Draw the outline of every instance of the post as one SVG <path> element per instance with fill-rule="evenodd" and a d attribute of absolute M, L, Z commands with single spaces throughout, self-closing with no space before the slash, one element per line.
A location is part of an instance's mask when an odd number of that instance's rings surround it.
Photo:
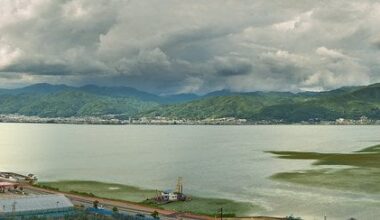
<path fill-rule="evenodd" d="M 220 211 L 220 219 L 223 220 L 223 208 L 221 208 Z"/>

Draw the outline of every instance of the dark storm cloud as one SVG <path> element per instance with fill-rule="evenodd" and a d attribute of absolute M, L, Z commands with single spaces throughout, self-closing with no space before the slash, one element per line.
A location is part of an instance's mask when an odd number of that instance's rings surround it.
<path fill-rule="evenodd" d="M 373 83 L 379 81 L 380 28 L 378 24 L 380 20 L 380 3 L 373 1 L 335 1 L 331 2 L 286 0 L 286 1 L 197 1 L 186 1 L 90 0 L 23 0 L 19 1 L 5 0 L 0 3 L 0 84 L 5 87 L 40 82 L 65 83 L 77 85 L 89 83 L 132 86 L 157 93 L 195 92 L 200 93 L 218 89 L 230 89 L 236 91 L 270 90 L 287 91 L 332 89 L 341 86 Z"/>
<path fill-rule="evenodd" d="M 19 74 L 11 72 L 2 72 L 2 75 L 1 73 L 0 78 L 8 80 L 13 80 L 22 79 L 22 76 Z"/>
<path fill-rule="evenodd" d="M 218 57 L 216 58 L 215 59 L 214 64 L 217 74 L 225 77 L 239 75 L 245 75 L 250 73 L 252 69 L 251 61 L 247 59 L 243 58 L 229 57 Z"/>

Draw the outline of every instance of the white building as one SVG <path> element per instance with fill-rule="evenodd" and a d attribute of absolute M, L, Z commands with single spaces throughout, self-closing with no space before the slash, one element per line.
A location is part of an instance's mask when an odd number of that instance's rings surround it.
<path fill-rule="evenodd" d="M 178 199 L 178 194 L 173 192 L 168 191 L 164 191 L 162 192 L 161 193 L 161 198 L 162 196 L 163 200 L 168 201 L 177 201 Z"/>

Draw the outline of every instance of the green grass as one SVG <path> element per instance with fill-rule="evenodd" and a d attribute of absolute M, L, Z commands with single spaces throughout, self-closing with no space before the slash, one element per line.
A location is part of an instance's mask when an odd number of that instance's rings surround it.
<path fill-rule="evenodd" d="M 98 182 L 94 181 L 59 181 L 55 182 L 40 182 L 39 185 L 41 185 L 56 188 L 64 192 L 70 192 L 91 193 L 97 197 L 110 198 L 114 199 L 125 200 L 135 202 L 140 202 L 155 195 L 155 190 L 142 189 L 137 187 L 130 186 L 119 184 Z"/>
<path fill-rule="evenodd" d="M 317 167 L 321 165 L 328 166 L 332 166 L 329 168 L 319 168 L 315 169 L 294 171 L 275 174 L 271 178 L 275 180 L 283 181 L 310 186 L 338 189 L 348 191 L 357 191 L 369 193 L 380 193 L 380 145 L 376 145 L 362 150 L 346 154 L 338 153 L 297 152 L 287 151 L 271 151 L 270 153 L 274 154 L 278 157 L 283 159 L 304 160 L 315 160 L 313 164 Z M 337 168 L 333 165 L 343 165 L 349 167 L 341 168 Z"/>
<path fill-rule="evenodd" d="M 218 215 L 220 208 L 223 208 L 223 216 L 228 217 L 242 216 L 247 214 L 252 211 L 260 210 L 260 207 L 247 202 L 238 202 L 226 199 L 213 198 L 195 197 L 191 197 L 191 201 L 169 203 L 161 205 L 152 204 L 152 201 L 144 201 L 143 203 L 170 210 L 173 210 L 181 212 L 190 212 L 192 213 L 213 216 Z"/>
<path fill-rule="evenodd" d="M 344 165 L 360 167 L 367 167 L 380 168 L 380 145 L 370 147 L 359 151 L 347 154 L 337 153 L 328 153 L 306 152 L 279 151 L 271 151 L 269 152 L 276 155 L 280 158 L 286 159 L 311 160 L 316 160 L 315 165 Z"/>
<path fill-rule="evenodd" d="M 241 216 L 253 211 L 260 210 L 260 207 L 247 202 L 241 202 L 225 199 L 214 198 L 192 197 L 190 201 L 182 202 L 174 202 L 166 204 L 155 204 L 146 198 L 153 198 L 156 194 L 156 190 L 144 189 L 136 187 L 119 184 L 98 182 L 94 181 L 57 181 L 55 182 L 40 182 L 38 186 L 54 189 L 65 192 L 71 192 L 84 195 L 93 195 L 98 197 L 122 200 L 136 202 L 146 205 L 171 210 L 183 212 L 188 212 L 213 216 L 214 216 L 218 211 L 222 206 L 226 217 L 227 216 Z"/>
<path fill-rule="evenodd" d="M 346 191 L 350 191 L 370 193 L 380 193 L 380 169 L 346 168 L 348 169 L 322 169 L 310 170 L 287 172 L 275 174 L 272 179 L 276 180 L 289 182 L 308 186 L 328 188 L 333 189 Z"/>

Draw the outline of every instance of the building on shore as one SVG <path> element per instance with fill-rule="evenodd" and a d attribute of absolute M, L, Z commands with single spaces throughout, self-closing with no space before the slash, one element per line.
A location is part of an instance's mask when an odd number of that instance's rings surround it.
<path fill-rule="evenodd" d="M 183 190 L 182 177 L 178 177 L 177 183 L 176 186 L 176 190 L 173 192 L 172 190 L 168 190 L 162 191 L 159 193 L 157 190 L 157 194 L 155 198 L 154 199 L 156 202 L 163 203 L 178 201 L 185 201 L 188 199 L 186 195 L 183 192 Z"/>
<path fill-rule="evenodd" d="M 26 183 L 35 183 L 39 180 L 38 179 L 34 174 L 29 174 L 26 176 L 24 175 L 11 172 L 0 172 L 0 182 L 9 182 Z"/>
<path fill-rule="evenodd" d="M 75 213 L 74 206 L 68 198 L 63 195 L 59 194 L 50 194 L 48 195 L 19 196 L 5 197 L 0 197 L 0 219 L 4 219 L 11 218 L 16 219 L 21 218 L 44 217 L 49 218 L 58 217 L 62 217 L 70 215 Z"/>

